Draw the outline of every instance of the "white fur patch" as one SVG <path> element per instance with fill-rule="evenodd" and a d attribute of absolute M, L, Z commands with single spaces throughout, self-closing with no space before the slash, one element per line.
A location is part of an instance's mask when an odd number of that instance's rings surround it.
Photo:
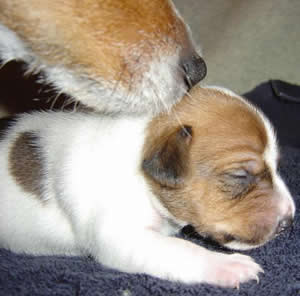
<path fill-rule="evenodd" d="M 6 63 L 10 61 L 15 59 L 18 60 L 23 60 L 30 63 L 32 60 L 32 58 L 29 53 L 28 50 L 23 43 L 14 32 L 13 32 L 6 27 L 0 24 L 0 56 L 4 63 Z"/>

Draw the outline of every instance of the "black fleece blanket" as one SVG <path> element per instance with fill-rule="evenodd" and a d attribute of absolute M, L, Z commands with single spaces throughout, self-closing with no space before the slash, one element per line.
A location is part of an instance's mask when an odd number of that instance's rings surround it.
<path fill-rule="evenodd" d="M 253 257 L 263 268 L 265 272 L 260 278 L 259 285 L 254 281 L 241 285 L 239 290 L 215 287 L 204 284 L 186 285 L 162 280 L 142 274 L 128 274 L 109 269 L 89 258 L 80 257 L 42 256 L 37 257 L 24 255 L 17 255 L 6 250 L 0 248 L 0 295 L 44 295 L 66 295 L 81 296 L 85 295 L 98 296 L 102 295 L 113 296 L 141 296 L 145 295 L 160 296 L 182 295 L 186 296 L 199 295 L 253 295 L 258 296 L 262 295 L 269 296 L 284 295 L 293 296 L 300 295 L 300 218 L 299 211 L 297 211 L 294 230 L 283 234 L 262 247 L 245 253 Z M 300 87 L 296 88 L 284 83 L 286 95 L 276 92 L 276 81 L 264 83 L 245 95 L 251 100 L 262 107 L 271 118 L 275 125 L 280 127 L 280 140 L 283 144 L 280 170 L 289 187 L 296 202 L 296 207 L 300 208 L 300 155 L 299 134 L 300 106 L 297 102 L 297 96 L 300 96 Z M 192 240 L 196 243 L 214 249 L 219 248 L 197 237 L 192 237 L 188 227 L 179 235 L 185 239 Z M 289 88 L 294 90 L 289 94 Z M 229 251 L 218 249 L 222 252 Z M 292 97 L 292 100 L 285 98 Z"/>

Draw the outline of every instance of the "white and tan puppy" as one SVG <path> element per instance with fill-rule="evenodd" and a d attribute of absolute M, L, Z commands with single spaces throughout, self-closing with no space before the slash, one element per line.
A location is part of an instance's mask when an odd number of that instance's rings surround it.
<path fill-rule="evenodd" d="M 2 135 L 0 146 L 0 245 L 13 251 L 34 254 L 89 254 L 106 266 L 128 272 L 145 273 L 165 279 L 176 280 L 188 283 L 209 283 L 223 286 L 236 287 L 241 283 L 258 277 L 261 267 L 248 256 L 237 254 L 230 255 L 211 251 L 192 243 L 172 236 L 184 225 L 192 224 L 200 235 L 211 237 L 221 244 L 233 249 L 249 249 L 262 245 L 290 226 L 294 218 L 295 205 L 286 186 L 277 171 L 278 153 L 275 136 L 269 121 L 257 110 L 241 98 L 228 91 L 209 88 L 196 88 L 168 113 L 154 117 L 114 118 L 85 113 L 40 113 L 22 115 L 12 122 Z"/>
<path fill-rule="evenodd" d="M 155 113 L 169 108 L 180 99 L 189 88 L 205 77 L 206 71 L 205 63 L 196 51 L 187 28 L 170 0 L 90 0 L 86 1 L 70 0 L 0 0 L 0 58 L 4 64 L 14 59 L 27 62 L 28 71 L 40 71 L 44 74 L 45 82 L 54 86 L 59 93 L 63 92 L 72 98 L 96 110 L 111 113 Z"/>

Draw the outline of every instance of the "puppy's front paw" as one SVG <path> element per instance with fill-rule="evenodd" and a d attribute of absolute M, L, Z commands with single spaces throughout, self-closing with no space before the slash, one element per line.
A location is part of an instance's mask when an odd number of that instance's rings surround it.
<path fill-rule="evenodd" d="M 255 279 L 258 283 L 259 281 L 258 273 L 263 272 L 263 270 L 251 257 L 239 254 L 238 253 L 229 255 L 228 254 L 217 254 L 210 254 L 213 256 L 209 258 L 207 273 L 205 281 L 208 283 L 225 287 L 239 288 L 240 283 L 246 282 Z"/>

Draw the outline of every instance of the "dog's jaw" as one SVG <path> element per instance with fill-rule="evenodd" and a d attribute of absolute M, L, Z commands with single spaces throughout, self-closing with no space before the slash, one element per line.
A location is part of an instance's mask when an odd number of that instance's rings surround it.
<path fill-rule="evenodd" d="M 187 90 L 186 86 L 180 82 L 181 77 L 176 78 L 172 75 L 173 69 L 178 62 L 179 57 L 170 57 L 166 56 L 156 61 L 152 61 L 147 72 L 145 72 L 140 82 L 135 85 L 130 86 L 130 89 L 126 89 L 121 85 L 119 81 L 108 81 L 86 75 L 77 75 L 72 71 L 62 67 L 54 67 L 40 66 L 45 78 L 45 82 L 53 85 L 58 91 L 69 95 L 73 100 L 82 101 L 87 106 L 103 113 L 144 114 L 156 114 L 162 111 L 169 111 L 172 105 L 180 100 Z"/>
<path fill-rule="evenodd" d="M 13 60 L 25 61 L 27 65 L 27 72 L 42 73 L 40 77 L 41 82 L 49 84 L 53 87 L 60 93 L 64 93 L 70 96 L 71 101 L 82 101 L 86 106 L 105 113 L 140 113 L 138 114 L 149 113 L 155 114 L 163 110 L 168 111 L 172 105 L 178 101 L 185 93 L 187 89 L 181 82 L 183 75 L 177 66 L 180 58 L 178 52 L 172 56 L 161 56 L 149 64 L 148 69 L 144 74 L 142 78 L 138 78 L 139 82 L 129 86 L 126 90 L 120 81 L 110 81 L 89 75 L 82 70 L 74 71 L 62 66 L 52 66 L 47 64 L 31 52 L 15 33 L 0 24 L 0 57 L 3 64 L 7 63 Z M 173 70 L 177 68 L 177 72 Z"/>

